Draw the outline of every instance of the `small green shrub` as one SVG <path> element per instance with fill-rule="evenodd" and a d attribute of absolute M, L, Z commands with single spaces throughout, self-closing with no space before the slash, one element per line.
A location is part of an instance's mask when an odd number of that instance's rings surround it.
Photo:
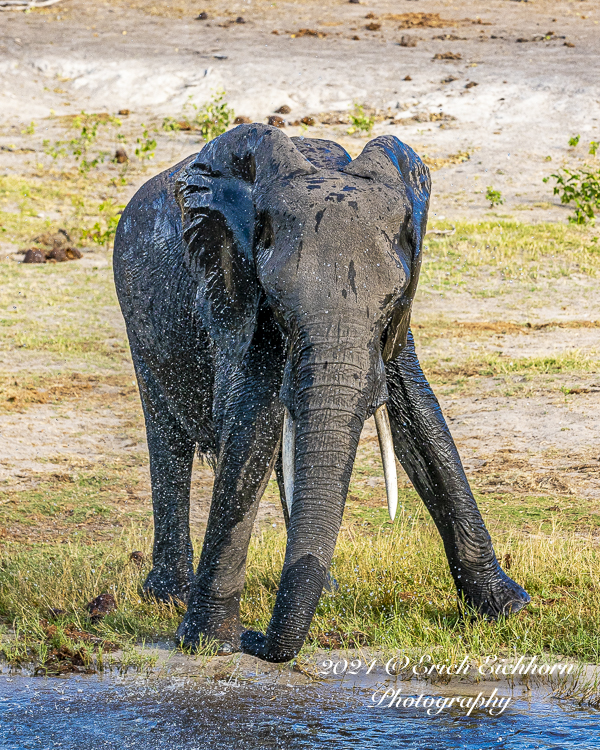
<path fill-rule="evenodd" d="M 163 131 L 170 132 L 177 132 L 181 130 L 181 127 L 178 121 L 171 117 L 164 117 L 161 127 Z"/>
<path fill-rule="evenodd" d="M 210 100 L 200 107 L 192 105 L 196 111 L 196 115 L 194 121 L 197 125 L 203 138 L 206 142 L 210 141 L 224 133 L 233 121 L 235 114 L 233 109 L 224 101 L 225 95 L 225 91 L 221 90 L 216 92 Z"/>
<path fill-rule="evenodd" d="M 364 106 L 357 103 L 355 103 L 355 108 L 353 113 L 348 116 L 351 122 L 351 127 L 347 130 L 348 134 L 361 133 L 369 134 L 374 126 L 375 118 L 366 115 L 364 111 Z"/>
<path fill-rule="evenodd" d="M 142 128 L 144 128 L 142 136 L 137 138 L 136 141 L 138 145 L 135 150 L 135 154 L 142 163 L 153 158 L 155 154 L 155 150 L 157 146 L 156 140 L 150 136 L 148 129 L 147 130 L 142 122 Z"/>
<path fill-rule="evenodd" d="M 542 180 L 547 183 L 551 177 L 557 182 L 552 191 L 556 195 L 560 195 L 561 204 L 575 203 L 575 214 L 568 218 L 570 222 L 578 224 L 595 223 L 595 211 L 600 210 L 600 168 L 585 165 L 575 169 L 563 168 Z"/>
<path fill-rule="evenodd" d="M 121 121 L 115 117 L 103 115 L 90 115 L 82 111 L 73 121 L 72 126 L 78 132 L 76 136 L 67 141 L 56 141 L 52 143 L 48 140 L 43 141 L 44 152 L 54 159 L 63 158 L 70 154 L 74 157 L 81 174 L 87 175 L 89 171 L 104 162 L 109 153 L 101 150 L 92 155 L 92 149 L 98 137 L 100 127 L 111 125 L 117 127 L 121 127 Z"/>
<path fill-rule="evenodd" d="M 488 186 L 485 193 L 486 200 L 488 200 L 490 204 L 490 208 L 493 208 L 494 206 L 503 204 L 504 200 L 499 190 L 495 190 L 492 186 Z"/>
<path fill-rule="evenodd" d="M 106 200 L 98 206 L 99 218 L 92 227 L 86 230 L 82 234 L 83 238 L 88 239 L 97 244 L 104 247 L 108 250 L 110 245 L 114 238 L 121 213 L 125 207 L 124 205 L 115 205 L 112 200 Z"/>

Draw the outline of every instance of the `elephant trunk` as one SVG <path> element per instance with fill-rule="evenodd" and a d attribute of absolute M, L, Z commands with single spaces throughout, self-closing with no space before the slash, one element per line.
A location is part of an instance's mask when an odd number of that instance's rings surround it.
<path fill-rule="evenodd" d="M 298 653 L 308 633 L 329 569 L 339 531 L 360 434 L 370 405 L 370 388 L 365 388 L 368 363 L 346 362 L 321 363 L 303 371 L 300 382 L 307 385 L 298 389 L 295 399 L 291 432 L 294 446 L 293 467 L 293 489 L 287 547 L 280 583 L 272 618 L 265 635 L 247 631 L 242 638 L 244 650 L 273 662 L 289 661 Z"/>

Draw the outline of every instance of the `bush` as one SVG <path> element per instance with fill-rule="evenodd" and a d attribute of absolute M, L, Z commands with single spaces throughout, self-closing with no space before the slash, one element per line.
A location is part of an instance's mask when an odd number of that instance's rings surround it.
<path fill-rule="evenodd" d="M 213 97 L 200 108 L 193 104 L 196 113 L 195 122 L 198 126 L 203 139 L 207 142 L 224 133 L 232 122 L 235 116 L 234 110 L 224 101 L 225 95 L 225 91 L 217 91 Z"/>
<path fill-rule="evenodd" d="M 563 168 L 556 173 L 544 178 L 544 182 L 548 182 L 551 177 L 557 182 L 552 192 L 556 195 L 560 195 L 561 204 L 575 203 L 575 212 L 573 216 L 569 217 L 569 221 L 576 224 L 595 223 L 595 211 L 600 210 L 600 168 L 585 165 L 576 169 Z"/>
<path fill-rule="evenodd" d="M 349 116 L 352 127 L 347 130 L 348 134 L 353 134 L 357 132 L 362 132 L 366 134 L 370 133 L 373 127 L 375 121 L 375 117 L 370 117 L 365 114 L 363 105 L 355 104 L 354 113 Z"/>
<path fill-rule="evenodd" d="M 575 203 L 575 214 L 568 219 L 572 223 L 578 224 L 595 223 L 595 211 L 600 210 L 600 167 L 585 164 L 575 169 L 564 167 L 557 172 L 543 179 L 546 184 L 551 177 L 557 182 L 552 192 L 556 195 L 560 195 L 561 204 Z M 595 158 L 599 145 L 597 141 L 592 140 L 589 144 L 588 154 Z M 568 145 L 575 150 L 580 141 L 580 134 L 569 138 Z"/>
<path fill-rule="evenodd" d="M 492 186 L 488 186 L 485 193 L 486 200 L 488 200 L 490 204 L 490 208 L 493 208 L 494 206 L 503 204 L 504 200 L 499 190 L 495 190 Z"/>

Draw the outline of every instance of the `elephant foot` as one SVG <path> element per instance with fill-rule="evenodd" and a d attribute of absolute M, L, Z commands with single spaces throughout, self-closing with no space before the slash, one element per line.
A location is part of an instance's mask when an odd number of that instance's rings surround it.
<path fill-rule="evenodd" d="M 457 586 L 459 597 L 463 597 L 465 606 L 473 609 L 483 618 L 494 621 L 501 617 L 505 617 L 515 614 L 525 607 L 532 599 L 523 588 L 513 580 L 498 566 L 496 573 L 483 583 L 475 575 L 469 584 L 459 581 Z"/>
<path fill-rule="evenodd" d="M 209 614 L 193 612 L 189 608 L 176 632 L 176 637 L 181 647 L 196 652 L 203 646 L 212 645 L 217 646 L 217 655 L 228 655 L 242 651 L 240 637 L 243 630 L 237 614 L 231 615 L 225 619 L 217 617 L 214 613 Z"/>
<path fill-rule="evenodd" d="M 189 598 L 190 593 L 194 578 L 193 573 L 191 570 L 185 579 L 175 575 L 172 568 L 163 568 L 155 566 L 150 572 L 143 585 L 143 593 L 145 597 L 155 599 L 167 603 L 181 603 L 186 604 Z"/>

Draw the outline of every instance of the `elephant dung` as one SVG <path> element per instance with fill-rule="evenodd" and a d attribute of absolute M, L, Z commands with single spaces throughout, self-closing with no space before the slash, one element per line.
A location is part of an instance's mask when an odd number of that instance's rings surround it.
<path fill-rule="evenodd" d="M 105 592 L 96 597 L 90 602 L 86 606 L 91 621 L 96 622 L 104 618 L 104 617 L 117 609 L 116 601 L 113 595 Z"/>

